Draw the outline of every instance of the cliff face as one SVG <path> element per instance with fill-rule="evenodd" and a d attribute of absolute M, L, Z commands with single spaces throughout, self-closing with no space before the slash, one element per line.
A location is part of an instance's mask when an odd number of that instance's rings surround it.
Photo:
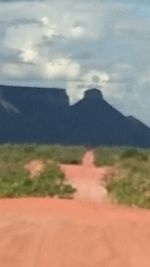
<path fill-rule="evenodd" d="M 143 147 L 150 147 L 150 129 L 140 122 L 136 123 L 136 119 L 132 119 L 124 116 L 105 101 L 100 91 L 96 89 L 89 90 L 85 92 L 85 97 L 73 106 L 69 106 L 68 98 L 64 89 L 49 88 L 51 89 L 20 87 L 0 86 L 0 142 L 25 143 L 43 143 L 76 144 L 80 144 L 92 146 L 103 145 L 127 145 Z"/>

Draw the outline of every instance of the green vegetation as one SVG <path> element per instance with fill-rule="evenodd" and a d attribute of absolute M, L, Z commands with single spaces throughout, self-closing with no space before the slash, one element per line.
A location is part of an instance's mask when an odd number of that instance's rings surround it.
<path fill-rule="evenodd" d="M 85 149 L 78 147 L 70 147 L 34 145 L 0 145 L 0 197 L 17 197 L 34 196 L 38 197 L 47 196 L 57 196 L 63 198 L 71 198 L 76 190 L 66 183 L 64 175 L 61 171 L 57 163 L 57 162 L 70 163 L 70 162 L 76 164 L 81 162 L 81 159 Z M 25 165 L 31 161 L 36 159 L 41 159 L 45 166 L 43 169 L 36 177 L 31 177 L 30 173 L 25 169 Z M 52 160 L 57 161 L 54 163 L 47 163 L 47 160 Z"/>
<path fill-rule="evenodd" d="M 9 197 L 18 197 L 33 196 L 37 197 L 48 196 L 57 196 L 61 198 L 72 198 L 75 190 L 71 185 L 67 184 L 64 175 L 59 168 L 58 163 L 63 163 L 80 164 L 85 151 L 84 147 L 66 147 L 57 145 L 53 146 L 45 145 L 0 145 L 0 198 Z M 95 164 L 98 166 L 110 166 L 111 172 L 106 181 L 106 187 L 114 202 L 122 204 L 135 205 L 141 207 L 150 208 L 150 150 L 137 149 L 133 148 L 103 147 L 95 149 Z M 31 160 L 41 160 L 44 166 L 43 170 L 36 177 L 32 177 L 25 167 Z"/>
<path fill-rule="evenodd" d="M 112 172 L 109 176 L 106 181 L 106 185 L 107 189 L 111 196 L 113 201 L 117 203 L 130 205 L 131 206 L 133 205 L 146 208 L 150 208 L 150 151 L 141 149 L 129 148 L 100 148 L 95 150 L 96 158 L 96 165 L 111 165 Z M 104 150 L 104 155 L 102 154 Z"/>
<path fill-rule="evenodd" d="M 39 145 L 35 144 L 27 145 L 14 145 L 7 144 L 3 145 L 0 145 L 0 160 L 12 161 L 16 162 L 20 161 L 25 162 L 34 159 L 48 160 L 52 160 L 59 163 L 74 164 L 80 164 L 82 160 L 82 158 L 85 152 L 85 148 L 80 146 L 71 146 L 51 145 Z"/>
<path fill-rule="evenodd" d="M 72 195 L 75 191 L 76 190 L 69 185 L 65 183 L 65 178 L 63 174 L 60 170 L 58 166 L 54 164 L 47 164 L 42 172 L 37 176 L 33 178 L 34 177 L 31 178 L 29 174 L 24 169 L 20 164 L 14 165 L 10 163 L 1 162 L 0 171 L 1 171 L 0 180 L 0 197 L 16 197 L 33 196 L 40 197 L 45 196 L 49 196 L 54 197 L 52 196 L 67 197 L 67 198 L 72 196 Z"/>
<path fill-rule="evenodd" d="M 122 154 L 122 149 L 118 147 L 100 147 L 96 148 L 94 152 L 95 152 L 95 165 L 98 166 L 105 166 L 103 165 L 109 166 L 113 166 L 117 161 L 118 163 L 118 161 L 120 157 L 121 152 Z"/>

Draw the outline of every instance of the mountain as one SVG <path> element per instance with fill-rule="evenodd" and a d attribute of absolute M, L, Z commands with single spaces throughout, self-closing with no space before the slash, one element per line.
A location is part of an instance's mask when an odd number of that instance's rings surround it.
<path fill-rule="evenodd" d="M 141 122 L 133 117 L 126 117 L 105 101 L 101 92 L 96 89 L 92 89 L 85 92 L 85 97 L 74 105 L 70 106 L 68 98 L 64 89 L 50 88 L 49 89 L 28 87 L 6 86 L 0 85 L 0 143 L 46 143 L 73 144 L 71 145 L 80 144 L 89 146 L 108 145 L 124 145 L 142 147 L 150 147 L 150 129 Z"/>

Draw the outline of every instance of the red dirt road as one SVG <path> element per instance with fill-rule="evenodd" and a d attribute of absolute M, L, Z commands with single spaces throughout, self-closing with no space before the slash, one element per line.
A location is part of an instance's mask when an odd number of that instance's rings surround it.
<path fill-rule="evenodd" d="M 108 201 L 106 188 L 105 190 L 102 184 L 106 174 L 108 173 L 108 168 L 104 167 L 96 168 L 94 164 L 94 156 L 93 152 L 89 151 L 85 155 L 83 159 L 82 165 L 61 165 L 61 170 L 65 173 L 66 177 L 71 185 L 77 189 L 77 193 L 75 194 L 75 198 L 87 201 L 104 202 Z"/>
<path fill-rule="evenodd" d="M 121 208 L 102 204 L 81 202 L 77 200 L 73 201 L 52 199 L 22 199 L 18 200 L 0 200 L 0 266 L 3 267 L 94 267 L 150 267 L 150 211 Z"/>
<path fill-rule="evenodd" d="M 0 200 L 0 267 L 102 267 L 150 267 L 150 211 L 133 208 L 127 208 L 114 206 L 109 203 L 100 203 L 98 198 L 88 197 L 89 187 L 85 189 L 80 191 L 81 196 L 74 200 L 62 200 L 46 198 L 45 199 L 39 198 Z M 92 163 L 92 154 L 86 154 L 83 164 L 80 168 L 88 168 L 87 173 L 86 181 L 92 179 L 97 182 L 97 174 L 94 174 L 94 170 L 91 172 L 94 167 Z M 77 176 L 76 170 L 72 179 L 76 180 L 83 177 Z M 78 174 L 82 173 L 78 169 Z M 69 169 L 69 178 L 71 173 Z"/>

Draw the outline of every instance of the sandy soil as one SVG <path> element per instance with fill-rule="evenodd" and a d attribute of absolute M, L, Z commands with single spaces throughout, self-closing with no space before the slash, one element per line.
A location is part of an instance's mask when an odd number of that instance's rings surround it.
<path fill-rule="evenodd" d="M 37 176 L 43 171 L 44 167 L 44 163 L 40 160 L 32 160 L 32 161 L 28 163 L 24 166 L 25 170 L 27 170 L 29 173 L 31 178 L 33 178 Z"/>
<path fill-rule="evenodd" d="M 133 208 L 118 207 L 104 201 L 100 201 L 91 194 L 88 196 L 89 190 L 89 185 L 93 186 L 92 181 L 85 189 L 80 191 L 80 197 L 77 195 L 75 200 L 62 200 L 46 198 L 45 199 L 39 198 L 0 200 L 0 267 L 102 267 L 150 267 L 150 211 Z M 79 189 L 80 182 L 76 180 L 84 179 L 86 182 L 90 180 L 97 183 L 98 178 L 101 183 L 105 169 L 94 170 L 92 155 L 86 153 L 83 163 L 78 170 L 64 166 L 70 180 L 74 180 Z M 80 177 L 81 173 L 81 168 L 89 170 L 82 170 L 85 177 Z"/>

